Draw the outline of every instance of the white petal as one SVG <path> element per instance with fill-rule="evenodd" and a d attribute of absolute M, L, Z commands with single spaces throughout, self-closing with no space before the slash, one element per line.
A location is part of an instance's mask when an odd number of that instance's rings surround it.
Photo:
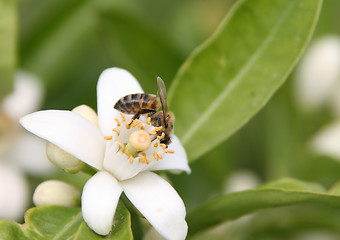
<path fill-rule="evenodd" d="M 21 117 L 27 114 L 35 111 L 39 108 L 42 101 L 43 93 L 43 88 L 39 80 L 34 76 L 30 74 L 23 72 L 17 72 L 15 76 L 14 91 L 3 100 L 2 107 L 3 111 L 11 118 L 17 121 Z"/>
<path fill-rule="evenodd" d="M 297 72 L 297 97 L 301 106 L 306 110 L 314 110 L 325 104 L 328 100 L 333 88 L 340 76 L 340 38 L 336 36 L 326 36 L 313 43 L 306 53 L 302 60 Z"/>
<path fill-rule="evenodd" d="M 12 166 L 4 164 L 5 163 L 0 163 L 0 219 L 9 219 L 18 221 L 22 219 L 24 215 L 24 213 L 27 208 L 29 204 L 29 186 L 27 181 L 22 172 Z"/>
<path fill-rule="evenodd" d="M 106 172 L 102 171 L 97 173 L 85 184 L 82 195 L 82 212 L 84 220 L 92 230 L 101 235 L 107 235 L 111 231 L 112 223 L 118 202 L 120 196 L 122 192 L 122 188 L 120 186 L 118 182 L 113 176 Z"/>
<path fill-rule="evenodd" d="M 16 164 L 26 172 L 33 175 L 46 176 L 50 174 L 57 169 L 48 159 L 46 155 L 46 141 L 38 137 L 26 132 L 23 132 L 11 151 L 9 158 Z"/>
<path fill-rule="evenodd" d="M 139 158 L 135 158 L 133 162 L 134 163 L 130 163 L 130 160 L 128 156 L 120 151 L 118 151 L 118 146 L 115 142 L 109 141 L 108 140 L 106 147 L 106 151 L 103 166 L 103 168 L 109 172 L 114 176 L 120 181 L 128 179 L 137 175 L 138 173 L 147 168 L 148 165 L 144 163 L 140 163 L 140 162 Z"/>
<path fill-rule="evenodd" d="M 340 121 L 337 121 L 325 127 L 318 133 L 316 135 L 312 141 L 310 146 L 314 149 L 313 150 L 320 154 L 326 155 L 334 158 L 340 160 Z"/>
<path fill-rule="evenodd" d="M 40 137 L 53 143 L 65 151 L 71 154 L 82 161 L 98 169 L 102 169 L 102 164 L 104 157 L 105 145 L 104 138 L 97 127 L 85 118 L 73 112 L 69 111 L 47 110 L 49 111 L 42 111 L 33 113 L 21 118 L 20 122 L 24 128 Z"/>
<path fill-rule="evenodd" d="M 171 138 L 172 142 L 167 148 L 171 149 L 175 151 L 176 152 L 172 154 L 168 153 L 163 155 L 163 159 L 159 160 L 156 164 L 150 167 L 149 170 L 153 171 L 160 170 L 170 170 L 185 171 L 189 174 L 191 171 L 190 166 L 189 168 L 187 156 L 184 148 L 180 142 L 180 140 L 174 135 L 173 134 Z"/>
<path fill-rule="evenodd" d="M 125 194 L 135 206 L 154 227 L 161 235 L 168 239 L 185 239 L 187 232 L 187 224 L 185 221 L 186 210 L 183 202 L 180 197 L 170 184 L 156 174 L 151 172 L 144 172 L 131 179 L 121 182 Z"/>
<path fill-rule="evenodd" d="M 143 91 L 136 79 L 128 72 L 125 70 L 117 68 L 112 68 L 104 70 L 101 75 L 98 82 L 97 87 L 97 106 L 99 125 L 102 132 L 105 136 L 112 134 L 112 128 L 116 128 L 116 123 L 114 119 L 119 116 L 119 112 L 113 108 L 116 102 L 122 97 L 129 94 L 136 93 L 142 93 Z"/>

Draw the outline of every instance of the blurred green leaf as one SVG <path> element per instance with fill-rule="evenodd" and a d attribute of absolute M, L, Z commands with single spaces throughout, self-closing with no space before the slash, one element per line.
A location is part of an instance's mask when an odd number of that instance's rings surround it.
<path fill-rule="evenodd" d="M 1 83 L 0 92 L 0 98 L 1 98 L 12 89 L 13 81 L 14 72 L 16 67 L 17 41 L 17 0 L 0 0 L 0 62 L 0 85 Z"/>
<path fill-rule="evenodd" d="M 24 69 L 31 71 L 39 75 L 46 83 L 48 87 L 52 88 L 62 84 L 64 80 L 62 73 L 72 68 L 77 62 L 86 56 L 87 50 L 95 41 L 96 36 L 94 33 L 96 18 L 97 2 L 89 0 L 83 1 L 79 0 L 63 1 L 58 1 L 52 0 L 44 2 L 33 0 L 23 1 L 21 8 L 27 10 L 21 22 L 22 29 L 21 36 L 21 64 Z M 30 12 L 27 9 L 34 7 Z"/>
<path fill-rule="evenodd" d="M 273 94 L 283 83 L 301 55 L 313 32 L 321 6 L 321 0 L 297 0 L 287 1 L 275 0 L 269 2 L 265 0 L 252 0 L 250 1 L 241 1 L 233 8 L 225 21 L 211 38 L 193 53 L 180 69 L 170 89 L 168 98 L 170 107 L 175 113 L 178 120 L 176 126 L 176 133 L 180 138 L 186 149 L 190 160 L 194 160 L 227 138 L 247 122 L 256 112 L 260 110 Z"/>
<path fill-rule="evenodd" d="M 83 220 L 80 208 L 76 208 L 56 206 L 37 207 L 28 210 L 25 216 L 25 224 L 21 225 L 14 222 L 6 220 L 0 221 L 0 235 L 1 239 L 16 239 L 34 239 L 39 240 L 62 239 L 71 239 L 75 240 L 86 239 L 132 239 L 132 234 L 130 226 L 130 214 L 123 204 L 119 204 L 117 208 L 114 220 L 114 224 L 112 232 L 108 235 L 104 237 L 96 234 L 89 228 Z"/>
<path fill-rule="evenodd" d="M 117 11 L 111 8 L 109 11 L 105 11 L 101 14 L 100 23 L 98 26 L 103 45 L 106 51 L 110 56 L 114 64 L 118 66 L 129 70 L 142 84 L 144 91 L 149 92 L 156 92 L 157 88 L 156 81 L 156 76 L 161 76 L 168 85 L 182 62 L 184 58 L 176 47 L 158 31 L 144 20 L 130 14 Z"/>
<path fill-rule="evenodd" d="M 313 183 L 306 183 L 298 180 L 290 179 L 282 179 L 268 184 L 258 189 L 234 193 L 226 195 L 213 199 L 195 210 L 188 215 L 189 234 L 193 234 L 197 232 L 213 226 L 225 221 L 235 219 L 242 216 L 262 209 L 300 204 L 320 204 L 335 207 L 340 207 L 340 196 L 323 193 L 315 190 L 319 190 L 323 191 L 323 188 Z"/>

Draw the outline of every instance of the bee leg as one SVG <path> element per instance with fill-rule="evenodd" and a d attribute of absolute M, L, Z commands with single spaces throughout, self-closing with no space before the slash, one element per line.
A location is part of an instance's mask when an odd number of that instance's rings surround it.
<path fill-rule="evenodd" d="M 128 124 L 131 125 L 135 119 L 139 119 L 140 115 L 147 114 L 148 114 L 148 117 L 150 113 L 152 115 L 157 111 L 153 109 L 142 109 L 136 113 L 131 119 Z"/>

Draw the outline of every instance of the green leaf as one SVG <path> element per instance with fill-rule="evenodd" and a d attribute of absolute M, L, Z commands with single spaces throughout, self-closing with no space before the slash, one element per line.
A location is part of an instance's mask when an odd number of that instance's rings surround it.
<path fill-rule="evenodd" d="M 340 208 L 340 196 L 322 192 L 325 190 L 315 183 L 307 183 L 297 180 L 285 178 L 266 185 L 258 189 L 228 194 L 214 199 L 206 203 L 189 214 L 188 215 L 189 234 L 193 234 L 197 232 L 218 224 L 224 221 L 236 219 L 244 215 L 249 214 L 258 210 L 270 208 L 300 204 L 319 204 Z M 321 192 L 315 190 L 320 190 Z"/>
<path fill-rule="evenodd" d="M 24 239 L 47 240 L 72 239 L 74 240 L 87 239 L 132 239 L 132 233 L 130 225 L 130 214 L 123 204 L 119 204 L 117 208 L 113 224 L 113 229 L 111 233 L 104 237 L 96 234 L 89 228 L 83 220 L 80 208 L 76 208 L 56 206 L 52 206 L 38 207 L 28 210 L 25 216 L 25 224 L 21 225 L 9 220 L 0 221 L 0 239 Z"/>
<path fill-rule="evenodd" d="M 29 240 L 30 239 L 24 232 L 21 226 L 20 225 L 13 221 L 7 220 L 4 220 L 0 221 L 0 239 L 11 240 L 11 239 L 16 240 L 14 239 L 27 240 L 25 239 Z"/>
<path fill-rule="evenodd" d="M 13 78 L 16 65 L 17 28 L 17 0 L 0 0 L 0 62 L 0 78 L 1 82 L 0 93 L 0 98 L 7 94 L 11 90 L 13 83 Z"/>
<path fill-rule="evenodd" d="M 187 151 L 190 161 L 194 160 L 227 138 L 241 127 L 257 112 L 261 109 L 273 94 L 282 84 L 297 62 L 312 35 L 315 26 L 317 21 L 322 1 L 318 0 L 295 0 L 287 1 L 275 0 L 271 1 L 261 0 L 245 0 L 239 2 L 231 11 L 224 22 L 213 36 L 193 53 L 181 67 L 169 91 L 168 101 L 170 109 L 174 111 L 177 119 L 176 124 L 176 133 L 180 138 Z"/>

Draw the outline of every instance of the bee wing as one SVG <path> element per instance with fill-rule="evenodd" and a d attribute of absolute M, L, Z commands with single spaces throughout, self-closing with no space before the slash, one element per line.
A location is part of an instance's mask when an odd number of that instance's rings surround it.
<path fill-rule="evenodd" d="M 166 126 L 166 122 L 167 106 L 166 88 L 163 80 L 159 77 L 157 77 L 158 94 L 161 102 L 163 114 L 163 119 L 164 127 Z"/>

